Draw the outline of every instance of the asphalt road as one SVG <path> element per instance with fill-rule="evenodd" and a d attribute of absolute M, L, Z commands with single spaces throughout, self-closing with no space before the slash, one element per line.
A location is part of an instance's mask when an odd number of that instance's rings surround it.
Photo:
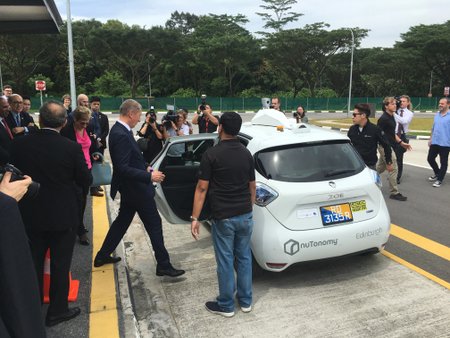
<path fill-rule="evenodd" d="M 433 188 L 431 183 L 428 181 L 428 177 L 432 175 L 431 169 L 428 169 L 407 165 L 404 168 L 403 180 L 399 186 L 399 191 L 409 199 L 405 202 L 400 202 L 389 199 L 389 187 L 387 178 L 383 177 L 383 194 L 387 203 L 391 218 L 392 223 L 446 246 L 450 248 L 450 236 L 449 232 L 450 228 L 450 205 L 449 201 L 450 191 L 450 184 L 448 178 L 440 188 Z M 386 250 L 450 283 L 450 262 L 444 259 L 396 237 L 392 235 L 386 247 Z"/>
<path fill-rule="evenodd" d="M 254 277 L 255 310 L 249 314 L 237 313 L 233 319 L 225 319 L 208 313 L 203 306 L 204 302 L 215 298 L 217 290 L 214 255 L 208 228 L 203 228 L 200 241 L 192 241 L 188 226 L 164 224 L 166 243 L 174 265 L 186 269 L 186 275 L 178 279 L 155 277 L 155 263 L 149 240 L 136 217 L 119 249 L 123 261 L 117 265 L 118 287 L 120 295 L 126 290 L 129 304 L 118 298 L 123 317 L 120 326 L 122 337 L 299 337 L 398 336 L 419 337 L 450 337 L 450 291 L 430 280 L 382 255 L 349 257 L 332 261 L 308 263 L 293 267 L 281 273 L 258 271 Z M 449 206 L 450 178 L 439 189 L 433 188 L 427 180 L 431 173 L 430 169 L 406 165 L 400 191 L 409 198 L 406 203 L 388 199 L 388 183 L 383 174 L 383 190 L 391 216 L 392 223 L 443 245 L 450 247 L 449 222 L 450 210 Z M 74 305 L 82 307 L 82 316 L 48 330 L 49 337 L 89 337 L 89 324 L 90 284 L 93 250 L 76 244 L 72 273 L 81 283 L 79 298 Z M 421 248 L 397 236 L 392 236 L 385 250 L 450 283 L 450 264 L 448 260 Z M 419 159 L 415 162 L 424 165 L 425 147 L 422 140 L 419 152 L 408 154 L 407 159 L 415 156 Z M 321 113 L 319 117 L 329 119 L 347 116 L 341 113 Z M 118 204 L 109 200 L 110 219 L 114 219 Z M 86 218 L 88 227 L 92 227 L 92 212 L 89 203 Z M 110 115 L 110 126 L 118 118 Z M 244 114 L 244 120 L 250 120 L 252 114 Z M 123 314 L 129 305 L 133 313 Z"/>

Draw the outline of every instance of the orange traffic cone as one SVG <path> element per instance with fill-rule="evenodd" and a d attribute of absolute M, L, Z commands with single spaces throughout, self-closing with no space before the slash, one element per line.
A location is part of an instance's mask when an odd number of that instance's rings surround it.
<path fill-rule="evenodd" d="M 50 250 L 47 250 L 45 258 L 44 267 L 43 283 L 44 299 L 44 303 L 49 303 L 50 301 L 49 295 L 50 281 Z M 69 288 L 68 301 L 73 302 L 77 300 L 78 293 L 79 287 L 79 280 L 72 280 L 71 272 L 69 272 L 69 278 L 70 284 Z"/>

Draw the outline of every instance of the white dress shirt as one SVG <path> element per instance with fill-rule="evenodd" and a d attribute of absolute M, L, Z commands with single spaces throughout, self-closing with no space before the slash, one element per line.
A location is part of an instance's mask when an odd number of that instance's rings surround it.
<path fill-rule="evenodd" d="M 404 133 L 406 134 L 407 133 L 409 129 L 409 125 L 411 122 L 413 118 L 414 114 L 409 109 L 405 108 L 400 108 L 394 115 L 395 121 L 397 122 L 396 129 L 396 133 L 398 132 L 398 128 L 399 124 L 402 124 Z M 401 112 L 402 109 L 403 111 L 403 116 L 400 116 Z"/>

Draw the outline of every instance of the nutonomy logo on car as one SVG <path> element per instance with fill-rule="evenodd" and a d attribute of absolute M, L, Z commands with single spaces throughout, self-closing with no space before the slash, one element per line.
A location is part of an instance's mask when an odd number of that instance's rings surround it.
<path fill-rule="evenodd" d="M 298 251 L 299 253 L 299 242 L 291 239 L 285 243 L 284 246 L 284 252 L 289 255 L 295 255 Z"/>

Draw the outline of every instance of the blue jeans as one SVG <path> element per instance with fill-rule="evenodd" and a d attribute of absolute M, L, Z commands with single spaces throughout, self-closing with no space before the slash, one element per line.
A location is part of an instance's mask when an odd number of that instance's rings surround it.
<path fill-rule="evenodd" d="M 212 228 L 212 235 L 217 266 L 217 270 L 219 289 L 219 295 L 217 299 L 218 304 L 221 309 L 227 312 L 234 312 L 234 294 L 236 287 L 234 272 L 234 262 L 236 258 L 237 286 L 237 296 L 240 306 L 247 307 L 252 304 L 252 261 L 250 243 L 253 227 L 253 223 L 252 212 L 222 220 L 214 220 Z"/>

